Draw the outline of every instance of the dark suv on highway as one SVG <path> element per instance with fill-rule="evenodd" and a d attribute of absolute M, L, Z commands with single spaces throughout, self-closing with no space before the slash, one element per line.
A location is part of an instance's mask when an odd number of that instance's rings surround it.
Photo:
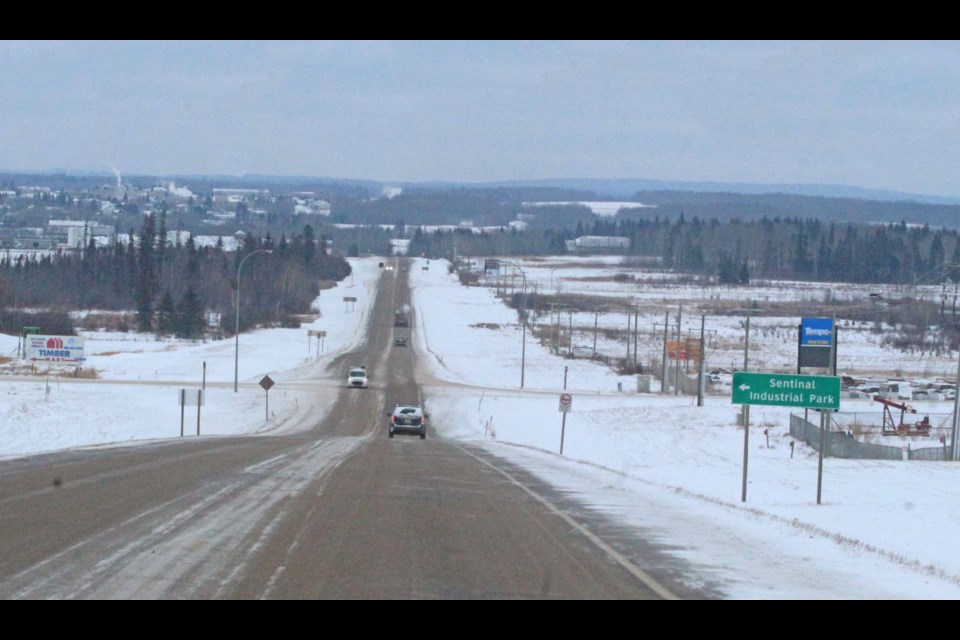
<path fill-rule="evenodd" d="M 395 434 L 417 435 L 422 439 L 426 439 L 426 416 L 420 406 L 416 405 L 401 405 L 397 404 L 390 417 L 390 421 L 388 425 L 388 434 L 389 438 L 393 438 Z"/>

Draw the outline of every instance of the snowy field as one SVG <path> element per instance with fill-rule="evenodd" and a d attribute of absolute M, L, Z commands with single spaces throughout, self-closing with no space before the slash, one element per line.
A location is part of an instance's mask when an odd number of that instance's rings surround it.
<path fill-rule="evenodd" d="M 747 501 L 743 503 L 744 433 L 736 424 L 737 408 L 727 396 L 709 396 L 701 408 L 692 397 L 632 393 L 633 376 L 618 376 L 597 362 L 553 356 L 548 348 L 529 340 L 524 351 L 516 313 L 494 302 L 493 289 L 460 286 L 450 274 L 413 269 L 416 309 L 424 329 L 415 335 L 429 355 L 427 376 L 484 387 L 473 393 L 441 384 L 428 387 L 427 397 L 434 425 L 448 435 L 480 443 L 547 478 L 598 509 L 643 529 L 657 531 L 663 544 L 681 548 L 678 553 L 712 568 L 729 597 L 741 599 L 770 598 L 955 598 L 960 596 L 960 562 L 944 551 L 941 540 L 960 523 L 950 506 L 960 499 L 960 489 L 954 489 L 960 468 L 951 463 L 826 460 L 823 477 L 821 504 L 817 504 L 818 452 L 789 437 L 789 408 L 754 407 L 748 451 Z M 565 425 L 563 457 L 559 456 L 562 422 L 558 397 L 564 390 L 564 366 L 573 406 Z M 877 412 L 877 405 L 865 400 L 843 400 L 841 411 Z M 915 403 L 919 411 L 950 411 L 945 403 Z M 904 446 L 909 438 L 892 438 Z M 518 390 L 522 373 L 525 391 Z"/>
<path fill-rule="evenodd" d="M 201 435 L 254 433 L 307 426 L 302 422 L 311 407 L 305 400 L 320 392 L 328 402 L 336 397 L 341 380 L 325 377 L 323 370 L 330 357 L 359 345 L 374 296 L 379 272 L 376 261 L 363 260 L 351 262 L 355 274 L 334 288 L 323 291 L 313 305 L 321 317 L 300 329 L 262 329 L 240 335 L 237 362 L 238 393 L 233 391 L 236 345 L 235 339 L 191 343 L 174 339 L 157 340 L 152 334 L 107 332 L 81 332 L 85 339 L 86 368 L 98 371 L 96 380 L 70 380 L 58 378 L 56 369 L 47 374 L 41 369 L 33 380 L 23 380 L 24 376 L 0 376 L 0 458 L 43 451 L 156 438 L 179 437 L 181 428 L 180 389 L 198 390 L 206 384 L 206 400 L 200 411 Z M 0 335 L 0 354 L 16 357 L 18 346 L 16 336 Z M 197 432 L 197 407 L 185 408 L 185 435 Z M 267 395 L 258 383 L 267 374 L 278 384 Z M 307 334 L 308 328 L 328 331 L 322 342 Z M 348 306 L 342 299 L 346 296 L 357 297 L 357 302 Z M 4 366 L 9 373 L 14 362 Z"/>
<path fill-rule="evenodd" d="M 485 448 L 531 470 L 585 504 L 662 542 L 670 551 L 702 567 L 705 580 L 731 599 L 948 599 L 960 598 L 960 559 L 943 546 L 960 523 L 952 508 L 960 499 L 960 467 L 953 463 L 825 460 L 821 504 L 817 504 L 817 452 L 788 436 L 789 409 L 755 406 L 747 447 L 747 500 L 743 502 L 744 430 L 736 425 L 737 407 L 724 395 L 708 396 L 702 408 L 690 397 L 636 392 L 636 380 L 591 360 L 562 358 L 521 329 L 516 314 L 495 297 L 494 288 L 461 286 L 442 261 L 416 262 L 410 270 L 416 325 L 411 346 L 420 355 L 418 373 L 434 429 L 443 437 Z M 355 276 L 322 293 L 316 304 L 321 318 L 301 328 L 259 330 L 240 336 L 240 392 L 233 393 L 234 341 L 228 340 L 193 344 L 137 334 L 85 334 L 89 366 L 101 372 L 98 380 L 75 382 L 42 376 L 27 381 L 8 375 L 0 395 L 0 458 L 46 451 L 180 436 L 178 390 L 186 379 L 201 387 L 206 362 L 207 403 L 202 409 L 202 435 L 252 434 L 302 428 L 309 408 L 313 422 L 343 384 L 324 369 L 332 356 L 358 345 L 379 276 L 378 258 L 350 259 Z M 587 266 L 534 267 L 531 260 L 527 280 L 573 289 L 597 273 Z M 751 369 L 783 357 L 773 347 L 784 338 L 755 339 L 751 326 Z M 565 385 L 573 400 L 564 428 L 563 455 L 559 455 L 562 421 L 558 401 Z M 877 411 L 868 401 L 843 399 L 841 411 Z M 892 356 L 866 341 L 857 351 L 881 362 Z M 258 382 L 267 373 L 278 383 L 269 393 L 269 415 Z M 186 436 L 195 437 L 196 407 L 187 409 Z M 1 336 L 2 354 L 16 354 L 16 338 Z M 326 329 L 322 353 L 306 330 Z M 320 388 L 320 407 L 307 405 L 310 389 Z M 917 407 L 932 412 L 951 411 L 943 402 Z M 358 296 L 356 306 L 347 309 L 342 296 Z M 915 362 L 917 368 L 940 364 Z"/>
<path fill-rule="evenodd" d="M 884 338 L 896 333 L 894 328 L 880 321 L 888 308 L 885 301 L 906 299 L 940 304 L 945 290 L 940 286 L 754 281 L 751 285 L 725 286 L 695 282 L 690 276 L 652 269 L 639 259 L 616 256 L 565 256 L 516 260 L 526 278 L 528 291 L 545 295 L 585 296 L 598 301 L 599 310 L 567 311 L 535 317 L 530 321 L 546 327 L 559 322 L 565 337 L 569 324 L 573 326 L 573 347 L 593 353 L 595 332 L 597 353 L 619 357 L 626 355 L 626 344 L 623 338 L 612 340 L 603 336 L 603 329 L 625 331 L 636 323 L 638 360 L 643 363 L 662 359 L 664 324 L 667 320 L 670 340 L 676 339 L 679 315 L 681 337 L 699 339 L 703 319 L 707 368 L 743 368 L 745 328 L 749 308 L 764 310 L 762 314 L 750 314 L 749 365 L 752 370 L 795 372 L 797 356 L 797 330 L 801 317 L 817 316 L 816 310 L 831 302 L 838 311 L 855 310 L 868 320 L 838 320 L 838 373 L 865 376 L 956 377 L 957 361 L 956 352 L 929 353 L 903 352 L 883 347 Z M 499 279 L 501 288 L 520 291 L 523 279 L 512 265 L 504 265 Z M 787 302 L 796 308 L 796 314 L 778 317 L 765 311 L 764 306 L 777 308 Z M 492 271 L 483 282 L 493 284 L 497 279 Z"/>
<path fill-rule="evenodd" d="M 577 201 L 575 202 L 546 202 L 524 203 L 526 207 L 549 206 L 578 205 L 588 207 L 595 215 L 609 217 L 613 217 L 622 209 L 650 208 L 654 208 L 654 205 L 648 205 L 637 202 L 629 201 Z"/>

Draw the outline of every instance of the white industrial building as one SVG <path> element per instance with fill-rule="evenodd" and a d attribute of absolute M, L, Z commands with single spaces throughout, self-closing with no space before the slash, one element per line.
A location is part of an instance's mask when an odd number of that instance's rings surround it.
<path fill-rule="evenodd" d="M 630 249 L 630 238 L 613 236 L 583 236 L 566 242 L 566 247 L 569 252 L 621 252 Z"/>

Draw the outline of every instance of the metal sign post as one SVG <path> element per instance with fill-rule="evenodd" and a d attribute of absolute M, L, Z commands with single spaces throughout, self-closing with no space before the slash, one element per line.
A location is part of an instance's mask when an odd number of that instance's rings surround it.
<path fill-rule="evenodd" d="M 269 391 L 271 387 L 275 384 L 269 375 L 265 375 L 261 380 L 259 384 L 265 390 L 266 396 L 266 409 L 265 420 L 269 420 Z"/>
<path fill-rule="evenodd" d="M 817 498 L 817 505 L 821 504 L 822 480 L 823 460 L 825 451 L 826 437 L 826 432 L 829 427 L 831 418 L 831 408 L 839 410 L 839 396 L 837 402 L 837 406 L 829 408 L 825 411 L 821 412 L 821 427 L 818 469 Z M 836 322 L 835 317 L 830 319 L 831 328 L 833 331 L 829 354 L 829 360 L 832 374 L 836 382 L 839 395 L 839 378 L 836 378 Z"/>
<path fill-rule="evenodd" d="M 17 359 L 21 359 L 21 356 L 25 358 L 26 354 L 25 344 L 27 335 L 39 335 L 40 331 L 40 327 L 28 326 L 22 327 L 18 342 L 18 350 Z"/>
<path fill-rule="evenodd" d="M 826 432 L 828 424 L 828 412 L 821 411 L 819 424 L 820 432 L 818 458 L 818 470 L 817 493 L 817 505 L 821 504 L 822 480 L 823 463 L 826 440 Z"/>
<path fill-rule="evenodd" d="M 324 330 L 312 330 L 308 330 L 308 351 L 309 349 L 309 341 L 310 337 L 315 336 L 318 338 L 317 347 L 317 351 L 316 355 L 318 358 L 322 348 L 322 344 L 327 332 Z"/>
<path fill-rule="evenodd" d="M 562 413 L 562 423 L 560 447 L 560 455 L 562 455 L 564 446 L 566 414 L 572 410 L 572 395 L 567 393 L 560 394 L 559 403 L 559 409 Z"/>
<path fill-rule="evenodd" d="M 668 369 L 668 353 L 669 331 L 669 312 L 666 312 L 664 326 L 664 341 L 661 372 L 661 394 L 669 394 Z"/>
<path fill-rule="evenodd" d="M 810 408 L 820 411 L 820 437 L 818 475 L 817 504 L 820 504 L 823 460 L 825 445 L 826 433 L 830 423 L 830 412 L 840 408 L 840 377 L 785 374 L 772 374 L 737 372 L 733 377 L 732 403 L 744 405 L 744 410 L 753 404 Z M 743 501 L 746 493 L 746 440 L 745 438 L 744 494 Z"/>
<path fill-rule="evenodd" d="M 322 350 L 322 345 L 325 337 L 327 333 L 326 330 L 308 330 L 308 335 L 312 336 L 316 336 L 318 338 L 317 347 L 317 351 L 316 356 L 318 357 Z"/>
<path fill-rule="evenodd" d="M 744 432 L 743 466 L 742 489 L 742 502 L 746 502 L 747 497 L 748 467 L 749 439 L 749 411 L 750 407 L 749 403 L 742 406 L 741 415 L 743 420 Z M 745 374 L 748 370 L 750 319 L 749 313 L 746 318 L 745 331 L 744 354 L 744 363 L 743 368 Z M 736 388 L 736 383 L 733 383 L 733 387 Z"/>
<path fill-rule="evenodd" d="M 701 407 L 704 405 L 705 385 L 705 344 L 704 340 L 705 328 L 705 315 L 702 313 L 701 320 L 700 345 L 698 376 L 698 395 L 697 406 Z"/>
<path fill-rule="evenodd" d="M 674 388 L 674 395 L 680 395 L 680 349 L 678 348 L 675 353 L 676 355 L 676 366 Z M 682 338 L 682 328 L 681 324 L 682 310 L 682 305 L 678 306 L 677 325 L 677 343 L 679 344 Z"/>
<path fill-rule="evenodd" d="M 958 358 L 958 366 L 956 386 L 954 402 L 953 415 L 951 423 L 951 435 L 949 453 L 947 460 L 954 461 L 958 460 L 958 424 L 960 424 L 960 397 L 960 358 Z"/>
<path fill-rule="evenodd" d="M 181 388 L 178 393 L 178 397 L 181 408 L 181 421 L 180 436 L 184 437 L 185 406 L 197 404 L 197 429 L 196 434 L 200 436 L 200 427 L 201 407 L 204 403 L 204 389 L 189 389 Z"/>

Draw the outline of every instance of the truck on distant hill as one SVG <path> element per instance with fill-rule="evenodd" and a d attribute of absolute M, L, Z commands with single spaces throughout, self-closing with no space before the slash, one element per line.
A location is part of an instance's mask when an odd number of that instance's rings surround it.
<path fill-rule="evenodd" d="M 394 326 L 400 326 L 407 327 L 410 323 L 410 306 L 405 304 L 396 309 L 395 316 Z"/>

